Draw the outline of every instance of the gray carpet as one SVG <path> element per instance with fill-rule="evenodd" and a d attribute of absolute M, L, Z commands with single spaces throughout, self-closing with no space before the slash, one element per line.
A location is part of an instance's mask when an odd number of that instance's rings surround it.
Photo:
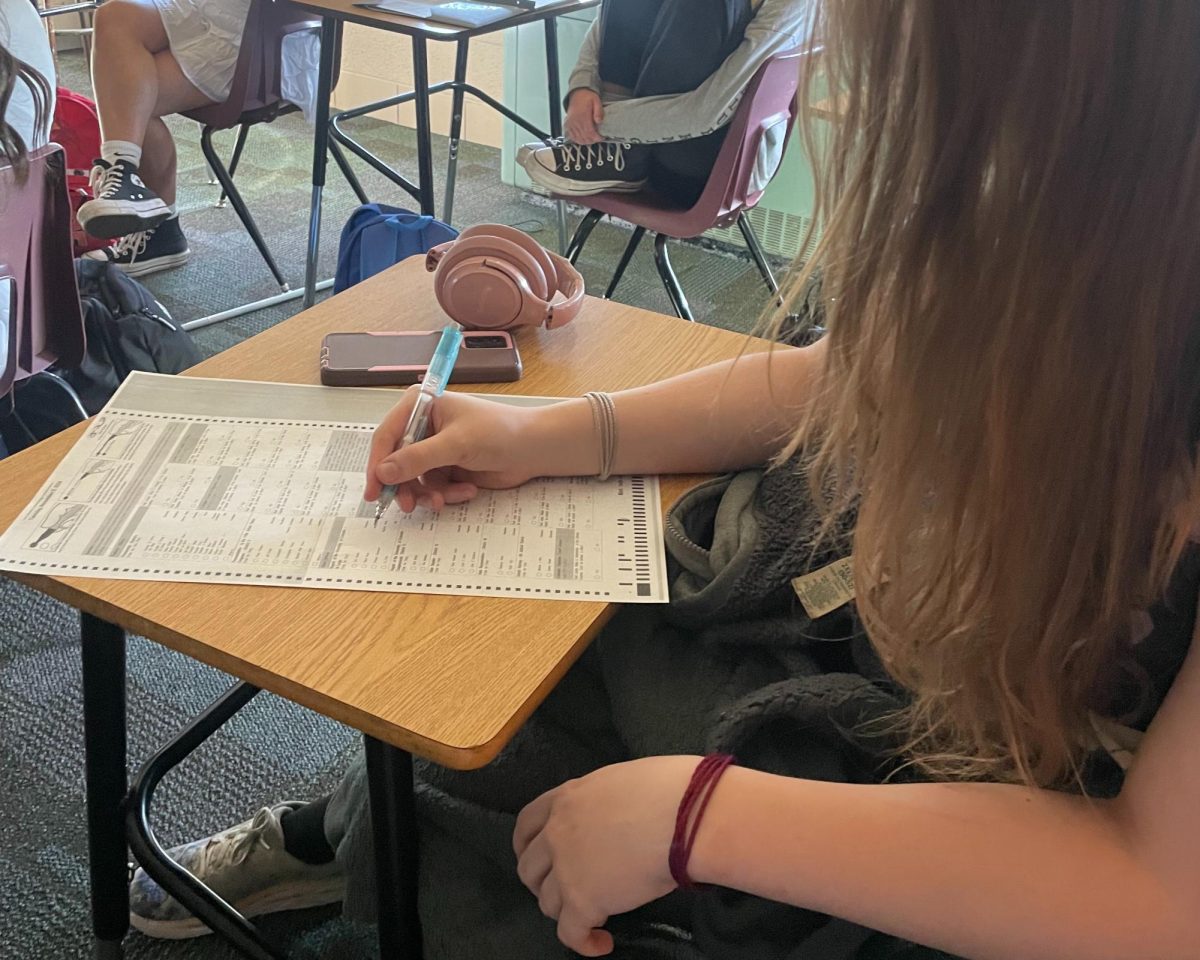
<path fill-rule="evenodd" d="M 83 805 L 82 725 L 77 615 L 68 608 L 0 578 L 0 879 L 0 960 L 59 960 L 89 956 L 86 842 Z M 248 816 L 264 801 L 317 796 L 334 782 L 356 739 L 355 733 L 278 698 L 263 694 L 164 784 L 155 803 L 161 838 L 170 844 L 201 836 Z M 231 209 L 213 207 L 218 190 L 209 184 L 194 123 L 172 121 L 180 146 L 180 209 L 194 258 L 186 267 L 149 278 L 146 283 L 180 320 L 190 320 L 278 292 Z M 310 130 L 294 115 L 252 131 L 237 180 L 287 276 L 295 286 L 301 283 L 309 188 Z M 231 678 L 136 637 L 129 649 L 129 722 L 131 763 L 135 765 L 227 686 Z M 674 261 L 698 318 L 733 329 L 748 330 L 767 300 L 764 287 L 746 258 L 693 245 L 675 245 Z M 491 220 L 517 225 L 550 244 L 554 242 L 553 211 L 498 181 L 499 157 L 496 150 L 469 145 L 461 153 L 457 225 Z M 374 932 L 345 924 L 332 909 L 270 918 L 262 926 L 301 959 L 372 957 Z M 298 301 L 196 332 L 203 352 L 212 355 L 296 313 Z M 132 934 L 126 947 L 129 959 L 214 960 L 236 956 L 213 938 L 180 943 L 155 942 Z M 321 276 L 332 276 L 338 231 L 356 201 L 331 164 L 323 225 Z M 661 311 L 669 309 L 646 244 L 624 280 L 616 299 Z M 627 237 L 625 230 L 605 224 L 596 229 L 581 266 L 590 286 L 602 289 Z M 405 170 L 415 168 L 412 131 L 368 120 L 360 122 L 366 143 Z M 369 194 L 379 201 L 408 206 L 407 198 L 376 174 L 360 172 Z M 86 92 L 89 88 L 79 55 L 65 55 L 61 62 L 64 84 Z"/>

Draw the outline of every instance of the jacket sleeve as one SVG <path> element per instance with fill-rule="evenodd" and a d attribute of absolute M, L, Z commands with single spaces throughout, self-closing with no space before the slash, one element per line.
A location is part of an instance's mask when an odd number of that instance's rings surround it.
<path fill-rule="evenodd" d="M 805 35 L 808 18 L 808 0 L 764 0 L 757 14 L 748 25 L 742 42 L 714 73 L 694 90 L 680 94 L 625 99 L 606 104 L 600 132 L 608 140 L 633 143 L 661 143 L 701 137 L 723 127 L 731 121 L 747 85 L 762 64 L 776 53 L 797 47 Z M 585 83 L 577 84 L 573 73 L 571 87 L 589 85 Z M 598 81 L 594 58 L 591 69 Z"/>
<path fill-rule="evenodd" d="M 564 110 L 569 104 L 571 94 L 578 89 L 589 89 L 599 93 L 601 89 L 601 81 L 599 73 L 599 43 L 600 19 L 598 16 L 587 32 L 575 66 L 569 77 L 566 95 L 564 99 Z"/>

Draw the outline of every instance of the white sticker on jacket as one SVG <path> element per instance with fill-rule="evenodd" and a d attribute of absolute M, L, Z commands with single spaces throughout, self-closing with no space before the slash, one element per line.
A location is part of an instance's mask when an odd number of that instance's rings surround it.
<path fill-rule="evenodd" d="M 824 616 L 855 598 L 852 557 L 846 557 L 820 569 L 793 579 L 792 585 L 808 616 L 813 619 Z"/>

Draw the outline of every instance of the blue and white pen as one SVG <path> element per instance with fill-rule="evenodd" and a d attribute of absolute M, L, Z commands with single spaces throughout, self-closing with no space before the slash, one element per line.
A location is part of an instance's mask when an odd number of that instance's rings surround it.
<path fill-rule="evenodd" d="M 400 444 L 400 448 L 424 439 L 428 430 L 433 401 L 443 393 L 452 373 L 462 342 L 462 326 L 452 321 L 443 330 L 427 371 L 420 384 L 420 389 Z M 383 487 L 378 500 L 374 520 L 376 526 L 394 499 L 398 489 L 398 485 L 388 484 Z"/>

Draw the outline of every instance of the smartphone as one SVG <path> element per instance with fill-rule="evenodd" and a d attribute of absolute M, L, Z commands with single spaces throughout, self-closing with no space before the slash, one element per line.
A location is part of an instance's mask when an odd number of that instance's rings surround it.
<path fill-rule="evenodd" d="M 333 333 L 323 339 L 320 358 L 320 376 L 322 384 L 334 386 L 406 385 L 421 382 L 428 368 L 442 332 L 395 331 L 391 332 Z M 450 382 L 461 383 L 511 382 L 520 379 L 522 372 L 520 355 L 510 333 L 502 331 L 466 331 Z"/>

